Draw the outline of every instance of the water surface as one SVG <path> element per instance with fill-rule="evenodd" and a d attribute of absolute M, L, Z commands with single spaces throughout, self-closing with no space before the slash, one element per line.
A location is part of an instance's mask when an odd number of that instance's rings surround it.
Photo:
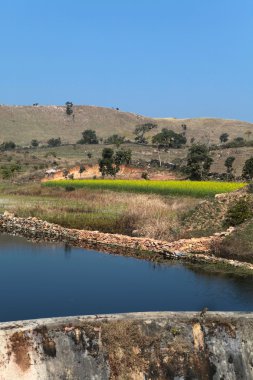
<path fill-rule="evenodd" d="M 214 311 L 253 311 L 253 276 L 245 278 L 226 276 L 218 276 L 194 271 L 180 264 L 156 265 L 145 261 L 76 248 L 65 248 L 64 246 L 40 245 L 28 242 L 22 238 L 0 235 L 0 321 L 27 319 L 46 317 L 92 314 L 146 311 L 199 311 L 205 306 Z"/>

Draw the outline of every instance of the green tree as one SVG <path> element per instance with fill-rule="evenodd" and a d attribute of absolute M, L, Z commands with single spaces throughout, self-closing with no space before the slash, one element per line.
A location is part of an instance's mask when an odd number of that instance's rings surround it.
<path fill-rule="evenodd" d="M 232 177 L 232 173 L 234 169 L 233 168 L 233 164 L 235 160 L 235 157 L 233 156 L 228 156 L 230 157 L 226 157 L 228 158 L 226 159 L 224 164 L 226 168 L 227 174 L 228 177 Z"/>
<path fill-rule="evenodd" d="M 17 172 L 21 171 L 21 165 L 16 163 L 9 165 L 5 165 L 1 167 L 1 174 L 2 178 L 6 180 L 12 178 L 14 176 L 15 172 Z"/>
<path fill-rule="evenodd" d="M 166 151 L 170 148 L 179 148 L 184 144 L 187 142 L 186 137 L 182 134 L 178 134 L 171 130 L 166 129 L 168 128 L 163 128 L 161 132 L 153 136 L 152 141 L 152 143 L 156 145 L 157 146 L 157 150 L 159 163 L 160 167 L 162 164 L 161 160 L 160 151 L 162 149 Z"/>
<path fill-rule="evenodd" d="M 16 148 L 16 144 L 12 141 L 6 141 L 8 142 L 3 142 L 0 146 L 0 150 L 6 151 L 7 150 L 12 150 Z"/>
<path fill-rule="evenodd" d="M 73 114 L 73 103 L 69 101 L 68 101 L 65 103 L 66 107 L 66 114 L 69 116 Z"/>
<path fill-rule="evenodd" d="M 219 138 L 221 143 L 226 143 L 227 142 L 229 137 L 228 133 L 222 133 Z"/>
<path fill-rule="evenodd" d="M 82 139 L 77 142 L 77 143 L 82 144 L 98 144 L 98 139 L 95 131 L 90 129 L 88 129 L 82 132 Z"/>
<path fill-rule="evenodd" d="M 63 169 L 62 173 L 65 179 L 67 179 L 69 174 L 69 170 L 67 169 Z"/>
<path fill-rule="evenodd" d="M 86 170 L 84 165 L 82 163 L 79 168 L 79 173 L 81 178 L 81 174 Z"/>
<path fill-rule="evenodd" d="M 201 180 L 205 178 L 208 174 L 213 160 L 210 156 L 209 151 L 206 145 L 202 144 L 193 144 L 189 149 L 187 157 L 187 162 L 186 169 L 190 179 L 193 180 Z"/>
<path fill-rule="evenodd" d="M 119 166 L 123 164 L 128 165 L 131 163 L 132 157 L 132 153 L 131 149 L 126 150 L 122 149 L 116 151 L 114 160 L 116 165 Z"/>
<path fill-rule="evenodd" d="M 147 139 L 145 138 L 145 134 L 155 128 L 157 128 L 157 125 L 153 123 L 143 123 L 145 124 L 137 125 L 134 131 L 135 136 L 136 134 L 135 140 L 137 143 L 142 144 L 147 144 Z"/>
<path fill-rule="evenodd" d="M 252 180 L 253 176 L 253 157 L 250 157 L 250 158 L 246 160 L 243 167 L 242 174 L 245 179 L 249 179 Z"/>
<path fill-rule="evenodd" d="M 113 135 L 108 137 L 105 141 L 106 144 L 113 144 L 117 146 L 118 147 L 122 144 L 124 143 L 125 137 L 123 136 L 121 136 L 117 134 L 113 134 Z"/>
<path fill-rule="evenodd" d="M 39 143 L 38 140 L 34 139 L 32 139 L 31 142 L 31 146 L 34 147 L 38 147 Z"/>
<path fill-rule="evenodd" d="M 235 226 L 239 225 L 248 219 L 252 218 L 252 211 L 250 206 L 248 202 L 244 199 L 239 199 L 238 201 L 230 206 L 225 216 L 224 224 L 226 227 L 231 226 Z"/>
<path fill-rule="evenodd" d="M 119 170 L 119 167 L 115 162 L 114 152 L 113 149 L 109 148 L 104 148 L 102 152 L 102 157 L 99 161 L 99 171 L 101 172 L 102 176 L 103 177 L 107 175 L 114 176 L 114 178 Z"/>
<path fill-rule="evenodd" d="M 187 125 L 186 124 L 182 124 L 181 126 L 182 130 L 182 135 L 185 136 L 186 135 Z"/>
<path fill-rule="evenodd" d="M 52 138 L 47 141 L 49 147 L 56 147 L 61 145 L 61 138 Z"/>
<path fill-rule="evenodd" d="M 247 135 L 247 137 L 249 141 L 249 137 L 252 135 L 252 131 L 248 130 L 245 132 L 246 137 Z"/>
<path fill-rule="evenodd" d="M 152 143 L 156 145 L 160 148 L 162 148 L 166 150 L 169 148 L 179 148 L 187 142 L 186 137 L 181 134 L 176 133 L 173 131 L 166 128 L 163 128 L 161 132 L 153 136 L 152 141 Z"/>

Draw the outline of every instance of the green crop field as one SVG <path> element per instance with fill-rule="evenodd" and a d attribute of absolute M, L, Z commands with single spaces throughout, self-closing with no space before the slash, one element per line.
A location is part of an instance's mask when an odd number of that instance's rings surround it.
<path fill-rule="evenodd" d="M 129 180 L 100 180 L 95 179 L 93 180 L 67 180 L 47 181 L 42 185 L 52 187 L 77 188 L 100 189 L 105 189 L 117 191 L 130 192 L 153 193 L 163 195 L 180 195 L 184 196 L 186 195 L 196 197 L 208 197 L 216 195 L 214 194 L 229 192 L 237 190 L 245 186 L 245 183 L 227 182 L 203 181 L 176 181 Z"/>

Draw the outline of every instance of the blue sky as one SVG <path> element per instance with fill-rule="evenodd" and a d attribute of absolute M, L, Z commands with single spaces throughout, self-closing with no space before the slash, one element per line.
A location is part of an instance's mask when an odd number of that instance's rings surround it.
<path fill-rule="evenodd" d="M 0 83 L 0 103 L 21 105 L 37 102 L 41 104 L 64 104 L 68 99 L 77 104 L 87 104 L 111 107 L 118 107 L 123 110 L 151 116 L 172 117 L 215 117 L 236 118 L 253 122 L 253 0 L 75 0 L 9 0 L 1 2 L 0 21 L 1 48 L 0 63 L 1 76 Z"/>

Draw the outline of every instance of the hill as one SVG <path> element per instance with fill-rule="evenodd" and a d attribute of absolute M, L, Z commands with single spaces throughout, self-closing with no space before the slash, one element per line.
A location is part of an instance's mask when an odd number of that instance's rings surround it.
<path fill-rule="evenodd" d="M 250 130 L 253 131 L 253 124 L 248 122 L 214 118 L 192 118 L 187 119 L 165 118 L 152 118 L 108 108 L 92 106 L 74 106 L 74 118 L 67 115 L 65 106 L 6 106 L 2 105 L 0 108 L 0 142 L 11 140 L 20 145 L 28 145 L 32 139 L 37 139 L 44 144 L 49 138 L 56 137 L 61 137 L 62 141 L 68 143 L 75 143 L 81 136 L 82 131 L 86 129 L 95 129 L 99 137 L 104 138 L 115 133 L 125 136 L 130 139 L 133 139 L 133 132 L 136 125 L 148 122 L 153 122 L 157 124 L 159 128 L 167 127 L 177 132 L 182 132 L 182 123 L 187 125 L 186 136 L 188 141 L 193 137 L 198 141 L 218 143 L 220 134 L 227 131 L 231 139 L 238 136 L 246 137 L 245 133 Z"/>

